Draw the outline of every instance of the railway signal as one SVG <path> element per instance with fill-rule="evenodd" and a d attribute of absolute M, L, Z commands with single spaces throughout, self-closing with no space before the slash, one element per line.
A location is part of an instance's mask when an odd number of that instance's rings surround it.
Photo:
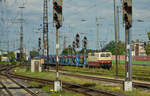
<path fill-rule="evenodd" d="M 53 20 L 56 25 L 56 28 L 59 29 L 62 25 L 62 0 L 53 0 Z"/>
<path fill-rule="evenodd" d="M 87 47 L 87 37 L 84 37 L 83 40 L 83 46 L 85 50 Z"/>
<path fill-rule="evenodd" d="M 72 43 L 72 48 L 75 53 L 76 42 L 74 40 Z"/>
<path fill-rule="evenodd" d="M 125 75 L 124 90 L 127 91 L 132 91 L 132 54 L 131 56 L 132 50 L 131 35 L 132 19 L 132 0 L 123 0 L 123 21 L 125 25 L 125 31 L 126 35 L 125 40 L 126 38 L 125 42 L 126 46 L 125 61 L 126 59 L 125 70 Z"/>
<path fill-rule="evenodd" d="M 57 66 L 56 71 L 56 81 L 54 81 L 54 90 L 56 91 L 60 91 L 62 88 L 61 81 L 57 80 L 59 79 L 59 55 L 58 57 L 59 53 L 58 54 L 59 46 L 59 38 L 58 40 L 59 36 L 59 31 L 58 30 L 62 25 L 62 0 L 53 0 L 53 20 L 56 26 L 56 62 L 57 60 L 56 68 Z"/>
<path fill-rule="evenodd" d="M 80 44 L 79 40 L 80 42 L 80 37 L 78 33 L 76 35 L 76 47 L 79 48 L 80 47 L 79 42 Z"/>
<path fill-rule="evenodd" d="M 83 41 L 84 54 L 84 66 L 85 68 L 86 61 L 85 59 L 86 55 L 85 57 L 87 45 L 87 37 L 84 36 Z"/>
<path fill-rule="evenodd" d="M 40 56 L 41 44 L 41 38 L 39 37 L 38 44 L 39 45 L 38 48 L 39 46 L 38 50 Z"/>
<path fill-rule="evenodd" d="M 75 41 L 73 41 L 72 46 L 73 49 L 75 49 L 76 45 Z"/>
<path fill-rule="evenodd" d="M 123 20 L 127 29 L 131 28 L 132 26 L 132 0 L 123 0 Z"/>

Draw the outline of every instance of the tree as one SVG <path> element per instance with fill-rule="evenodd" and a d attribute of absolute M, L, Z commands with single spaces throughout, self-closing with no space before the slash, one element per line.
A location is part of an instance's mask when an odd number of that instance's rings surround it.
<path fill-rule="evenodd" d="M 150 41 L 150 32 L 147 32 L 147 34 Z"/>
<path fill-rule="evenodd" d="M 15 61 L 15 56 L 14 52 L 9 52 L 8 55 L 8 57 L 10 61 L 11 62 Z"/>
<path fill-rule="evenodd" d="M 64 55 L 68 55 L 69 48 L 65 48 L 62 52 L 61 54 Z"/>
<path fill-rule="evenodd" d="M 67 49 L 66 47 L 62 52 L 61 54 L 64 55 L 71 55 L 73 52 L 74 51 L 72 47 L 71 46 L 70 44 Z"/>
<path fill-rule="evenodd" d="M 70 54 L 75 55 L 75 51 L 72 47 L 70 48 L 65 48 L 62 52 L 61 54 L 64 55 L 68 55 L 69 52 L 69 55 L 72 55 Z M 88 53 L 95 52 L 95 50 L 90 49 L 86 49 L 86 56 Z M 79 54 L 84 54 L 84 49 L 80 49 L 82 50 L 78 51 Z"/>
<path fill-rule="evenodd" d="M 9 54 L 7 55 L 11 64 L 16 64 L 16 62 L 15 53 L 12 51 L 7 53 Z"/>
<path fill-rule="evenodd" d="M 91 49 L 86 49 L 86 51 L 85 55 L 88 55 L 88 53 L 91 53 L 96 51 Z M 79 52 L 79 54 L 84 54 L 84 48 L 82 48 Z"/>
<path fill-rule="evenodd" d="M 146 49 L 146 53 L 149 57 L 150 55 L 150 43 L 146 44 L 145 51 Z"/>
<path fill-rule="evenodd" d="M 125 44 L 123 42 L 119 41 L 117 45 L 118 46 L 117 51 L 115 47 L 116 45 L 115 41 L 110 41 L 103 49 L 102 47 L 102 51 L 111 52 L 114 56 L 115 54 L 122 55 L 125 53 Z"/>
<path fill-rule="evenodd" d="M 39 56 L 39 52 L 38 52 L 34 50 L 30 51 L 30 55 L 32 59 L 33 58 L 37 56 Z"/>

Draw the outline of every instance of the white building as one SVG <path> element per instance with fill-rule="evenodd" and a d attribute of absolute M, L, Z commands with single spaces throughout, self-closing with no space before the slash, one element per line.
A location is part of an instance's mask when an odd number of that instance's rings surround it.
<path fill-rule="evenodd" d="M 23 53 L 26 57 L 26 60 L 28 60 L 30 56 L 30 53 L 27 48 L 25 48 L 23 49 Z M 15 55 L 15 58 L 18 58 L 17 54 L 20 53 L 20 50 L 16 50 L 14 51 Z"/>
<path fill-rule="evenodd" d="M 132 48 L 133 46 L 132 51 L 132 56 L 147 56 L 146 53 L 146 51 L 144 47 L 144 42 L 137 42 L 133 44 L 132 42 Z"/>

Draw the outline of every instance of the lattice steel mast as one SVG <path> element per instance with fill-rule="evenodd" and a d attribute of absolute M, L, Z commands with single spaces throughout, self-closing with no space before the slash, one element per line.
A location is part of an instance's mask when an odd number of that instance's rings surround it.
<path fill-rule="evenodd" d="M 43 54 L 44 58 L 49 59 L 47 57 L 49 56 L 49 52 L 48 41 L 48 3 L 47 2 L 49 1 L 45 0 L 44 0 L 44 4 L 43 13 L 43 45 L 44 49 L 43 50 Z"/>

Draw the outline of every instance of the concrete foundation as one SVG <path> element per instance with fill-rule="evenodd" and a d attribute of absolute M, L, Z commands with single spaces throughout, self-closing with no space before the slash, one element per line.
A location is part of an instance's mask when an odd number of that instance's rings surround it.
<path fill-rule="evenodd" d="M 124 90 L 125 91 L 132 91 L 132 81 L 124 81 L 124 86 L 123 84 Z"/>
<path fill-rule="evenodd" d="M 62 82 L 58 80 L 57 80 L 55 81 L 54 82 L 54 91 L 57 92 L 62 90 Z"/>

